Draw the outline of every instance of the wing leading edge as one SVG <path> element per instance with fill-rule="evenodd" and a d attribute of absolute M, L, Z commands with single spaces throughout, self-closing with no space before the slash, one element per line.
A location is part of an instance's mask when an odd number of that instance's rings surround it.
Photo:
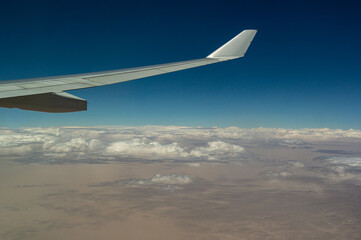
<path fill-rule="evenodd" d="M 66 91 L 112 84 L 153 76 L 182 70 L 225 61 L 243 57 L 258 30 L 244 30 L 239 34 L 228 42 L 205 58 L 187 61 L 127 69 L 72 75 L 42 78 L 7 81 L 0 82 L 0 107 L 13 108 L 19 108 L 24 110 L 28 110 L 46 112 L 68 112 L 83 111 L 87 109 L 87 101 L 64 92 Z"/>

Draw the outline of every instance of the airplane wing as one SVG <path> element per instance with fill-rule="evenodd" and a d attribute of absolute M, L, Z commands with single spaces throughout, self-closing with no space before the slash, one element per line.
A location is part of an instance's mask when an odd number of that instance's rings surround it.
<path fill-rule="evenodd" d="M 91 73 L 72 75 L 31 79 L 4 81 L 0 81 L 0 107 L 46 112 L 52 112 L 56 113 L 63 112 L 71 112 L 87 110 L 87 101 L 65 92 L 65 91 L 79 89 L 94 87 L 118 83 L 182 70 L 239 58 L 244 56 L 257 31 L 258 30 L 244 30 L 239 34 L 228 42 L 205 58 L 187 61 L 178 62 L 126 69 Z"/>

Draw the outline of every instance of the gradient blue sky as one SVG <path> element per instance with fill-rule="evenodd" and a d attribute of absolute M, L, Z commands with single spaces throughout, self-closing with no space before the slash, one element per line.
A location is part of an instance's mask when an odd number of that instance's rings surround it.
<path fill-rule="evenodd" d="M 361 4 L 357 1 L 251 1 L 128 1 L 23 1 L 0 3 L 0 81 L 7 80 L 109 70 L 187 60 L 206 56 L 244 29 L 259 29 L 258 33 L 245 57 L 238 60 L 102 87 L 72 91 L 71 93 L 88 100 L 88 112 L 54 114 L 24 111 L 15 109 L 0 109 L 0 127 L 44 126 L 141 125 L 217 126 L 221 127 L 236 126 L 243 128 L 260 127 L 293 128 L 352 128 L 361 129 Z"/>

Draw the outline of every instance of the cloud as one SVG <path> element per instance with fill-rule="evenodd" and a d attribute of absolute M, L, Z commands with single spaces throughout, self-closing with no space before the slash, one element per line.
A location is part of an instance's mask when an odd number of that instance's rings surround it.
<path fill-rule="evenodd" d="M 292 173 L 286 170 L 277 171 L 267 170 L 265 171 L 260 173 L 261 176 L 265 176 L 265 177 L 269 178 L 288 177 L 293 175 Z"/>
<path fill-rule="evenodd" d="M 205 157 L 209 159 L 210 160 L 215 160 L 219 159 L 220 156 L 225 157 L 236 157 L 245 150 L 244 149 L 244 148 L 238 145 L 230 144 L 225 142 L 219 141 L 208 142 L 208 145 L 205 147 L 198 147 L 193 149 L 189 154 L 195 157 Z"/>
<path fill-rule="evenodd" d="M 56 163 L 69 162 L 102 162 L 132 160 L 138 159 L 142 160 L 197 161 L 238 161 L 248 154 L 242 143 L 250 141 L 266 141 L 271 144 L 278 144 L 282 143 L 295 146 L 304 144 L 304 141 L 326 141 L 330 139 L 361 139 L 361 130 L 305 129 L 298 130 L 286 129 L 257 128 L 253 129 L 241 129 L 236 127 L 222 128 L 199 128 L 168 126 L 144 126 L 142 127 L 77 127 L 31 128 L 14 129 L 0 128 L 0 156 L 10 156 L 24 162 Z"/>
<path fill-rule="evenodd" d="M 294 162 L 293 165 L 293 167 L 298 168 L 304 168 L 305 164 L 304 166 L 304 163 L 298 162 Z"/>
<path fill-rule="evenodd" d="M 361 139 L 361 131 L 353 129 L 346 130 L 336 129 L 330 129 L 326 128 L 320 129 L 289 129 L 269 128 L 265 128 L 243 129 L 232 127 L 223 129 L 217 128 L 216 127 L 215 131 L 218 135 L 226 138 L 230 138 L 259 139 L 282 139 L 289 143 L 294 143 L 298 144 L 302 143 L 302 140 L 326 140 L 342 138 L 354 138 Z"/>
<path fill-rule="evenodd" d="M 161 186 L 164 185 L 181 185 L 188 184 L 192 183 L 192 179 L 189 176 L 185 175 L 179 175 L 175 174 L 167 175 L 156 174 L 151 178 L 135 178 L 118 180 L 107 182 L 103 182 L 92 184 L 89 186 L 96 187 L 112 187 L 121 185 L 132 186 L 136 186 L 157 185 Z"/>
<path fill-rule="evenodd" d="M 211 160 L 218 160 L 222 157 L 237 157 L 237 155 L 244 151 L 244 148 L 240 146 L 219 141 L 208 142 L 207 146 L 203 147 L 195 147 L 189 151 L 185 148 L 181 147 L 177 142 L 175 142 L 168 144 L 162 144 L 158 142 L 150 141 L 146 139 L 134 139 L 132 140 L 122 141 L 113 143 L 105 149 L 105 154 L 116 156 L 120 156 L 136 158 L 153 159 L 163 159 L 167 158 L 172 159 L 190 159 L 199 158 Z"/>
<path fill-rule="evenodd" d="M 157 159 L 162 158 L 182 158 L 188 155 L 183 148 L 178 145 L 178 143 L 174 142 L 170 144 L 163 144 L 163 145 L 158 142 L 150 142 L 144 139 L 132 139 L 134 140 L 129 140 L 116 142 L 111 144 L 110 146 L 105 149 L 105 154 L 138 158 Z"/>
<path fill-rule="evenodd" d="M 298 139 L 285 139 L 284 142 L 288 144 L 296 144 L 297 145 L 304 144 L 304 142 L 302 140 Z"/>
<path fill-rule="evenodd" d="M 176 174 L 170 175 L 164 175 L 156 174 L 150 181 L 151 183 L 162 184 L 171 184 L 169 185 L 178 184 L 188 184 L 192 182 L 190 178 L 188 176 L 184 175 L 174 175 Z"/>
<path fill-rule="evenodd" d="M 327 176 L 332 180 L 337 182 L 342 181 L 351 181 L 355 184 L 360 185 L 361 183 L 361 157 L 327 157 L 323 159 L 328 165 L 328 169 L 329 171 Z"/>
<path fill-rule="evenodd" d="M 351 167 L 360 169 L 361 171 L 361 157 L 329 157 L 331 158 L 327 158 L 326 160 L 333 164 L 338 165 L 343 165 L 347 167 Z"/>
<path fill-rule="evenodd" d="M 202 165 L 199 163 L 187 163 L 188 166 L 193 167 L 199 167 Z"/>

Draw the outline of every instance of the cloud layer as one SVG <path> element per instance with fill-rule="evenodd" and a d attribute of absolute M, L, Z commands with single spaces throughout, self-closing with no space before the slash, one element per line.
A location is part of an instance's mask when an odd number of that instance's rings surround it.
<path fill-rule="evenodd" d="M 279 144 L 299 146 L 311 140 L 320 141 L 334 139 L 361 139 L 361 131 L 357 130 L 305 129 L 300 130 L 259 128 L 255 129 L 242 129 L 234 127 L 226 128 L 199 128 L 164 126 L 148 126 L 144 127 L 114 127 L 84 128 L 78 127 L 44 128 L 0 129 L 0 156 L 16 156 L 24 161 L 51 162 L 59 163 L 59 161 L 91 161 L 103 162 L 129 159 L 152 160 L 213 161 L 236 160 L 246 155 L 247 151 L 244 147 L 244 143 L 250 140 L 257 141 L 272 141 Z"/>

